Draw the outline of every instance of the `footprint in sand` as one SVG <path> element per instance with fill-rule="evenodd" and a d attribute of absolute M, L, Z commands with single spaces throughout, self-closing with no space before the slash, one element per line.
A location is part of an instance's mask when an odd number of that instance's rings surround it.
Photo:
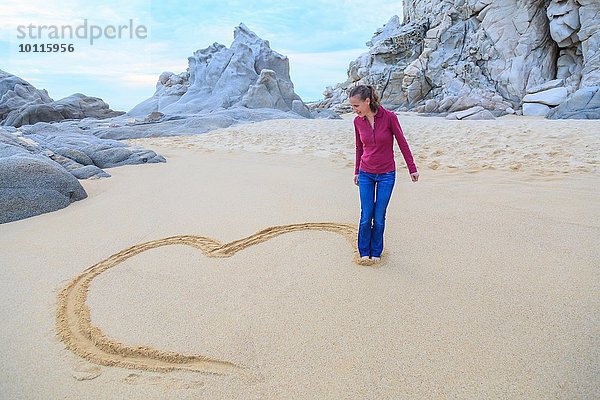
<path fill-rule="evenodd" d="M 428 167 L 433 170 L 437 170 L 440 166 L 440 164 L 438 160 L 434 160 L 430 163 L 429 163 Z"/>
<path fill-rule="evenodd" d="M 92 380 L 100 376 L 102 372 L 100 367 L 97 365 L 92 365 L 87 362 L 83 361 L 79 361 L 73 369 L 72 371 L 72 375 L 77 381 L 81 381 Z"/>

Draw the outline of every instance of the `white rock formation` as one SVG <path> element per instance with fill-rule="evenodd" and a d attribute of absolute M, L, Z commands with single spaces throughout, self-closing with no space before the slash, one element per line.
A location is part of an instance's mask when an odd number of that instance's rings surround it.
<path fill-rule="evenodd" d="M 537 92 L 562 87 L 560 99 L 564 103 L 564 90 L 570 95 L 582 88 L 600 86 L 600 0 L 465 0 L 442 1 L 426 0 L 403 0 L 404 22 L 394 15 L 383 28 L 378 30 L 367 44 L 370 49 L 350 64 L 347 81 L 325 89 L 324 100 L 310 106 L 314 108 L 330 108 L 340 111 L 348 111 L 347 90 L 358 84 L 373 84 L 382 95 L 383 104 L 391 109 L 405 110 L 409 109 L 427 113 L 450 113 L 480 106 L 498 115 L 521 109 L 526 92 Z"/>
<path fill-rule="evenodd" d="M 555 88 L 562 87 L 564 86 L 564 80 L 562 79 L 556 79 L 543 83 L 543 84 L 527 88 L 527 94 L 529 94 L 536 93 Z"/>
<path fill-rule="evenodd" d="M 447 115 L 445 119 L 452 120 L 488 120 L 495 119 L 494 115 L 489 111 L 480 106 L 476 106 L 466 110 L 455 112 Z"/>
<path fill-rule="evenodd" d="M 564 102 L 568 96 L 568 89 L 564 87 L 564 79 L 556 79 L 533 87 L 527 88 L 527 94 L 523 98 L 522 114 L 526 116 L 547 116 L 552 109 L 551 107 L 554 107 Z"/>
<path fill-rule="evenodd" d="M 546 117 L 552 108 L 545 104 L 532 102 L 533 103 L 524 103 L 523 106 L 522 112 L 524 116 L 541 116 Z"/>
<path fill-rule="evenodd" d="M 0 70 L 0 121 L 4 123 L 11 113 L 15 114 L 19 110 L 29 105 L 42 104 L 46 104 L 53 101 L 46 90 L 38 90 L 28 82 L 16 76 L 4 71 Z"/>
<path fill-rule="evenodd" d="M 288 58 L 272 50 L 267 41 L 260 38 L 242 23 L 235 29 L 233 42 L 229 48 L 217 43 L 197 51 L 188 59 L 188 71 L 178 74 L 167 72 L 161 74 L 157 83 L 155 94 L 129 111 L 128 115 L 135 117 L 143 117 L 153 112 L 160 112 L 168 116 L 179 115 L 192 115 L 204 112 L 235 107 L 260 108 L 271 108 L 284 111 L 293 111 L 293 101 L 301 101 L 300 97 L 296 95 L 289 74 L 289 62 Z"/>
<path fill-rule="evenodd" d="M 550 106 L 556 106 L 564 102 L 567 98 L 568 93 L 566 88 L 562 87 L 557 87 L 536 93 L 528 94 L 523 97 L 523 102 L 538 103 L 544 104 Z"/>
<path fill-rule="evenodd" d="M 553 109 L 548 113 L 547 117 L 551 119 L 600 119 L 600 86 L 594 86 L 590 87 L 584 87 L 578 90 L 566 101 Z"/>
<path fill-rule="evenodd" d="M 557 72 L 556 77 L 564 80 L 572 101 L 564 107 L 558 107 L 547 115 L 551 118 L 600 118 L 600 107 L 593 102 L 583 101 L 596 92 L 594 88 L 600 86 L 600 0 L 551 0 L 547 10 L 547 15 L 550 20 L 550 31 L 552 38 L 559 44 L 560 52 L 557 64 Z"/>

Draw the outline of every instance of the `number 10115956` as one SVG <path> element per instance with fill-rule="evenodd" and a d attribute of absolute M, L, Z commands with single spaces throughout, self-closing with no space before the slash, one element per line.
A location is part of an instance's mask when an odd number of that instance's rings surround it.
<path fill-rule="evenodd" d="M 39 43 L 31 44 L 26 43 L 24 44 L 19 44 L 19 53 L 43 53 L 74 52 L 74 44 L 64 44 L 66 43 L 58 44 L 59 43 L 51 44 L 47 43 L 37 44 Z"/>

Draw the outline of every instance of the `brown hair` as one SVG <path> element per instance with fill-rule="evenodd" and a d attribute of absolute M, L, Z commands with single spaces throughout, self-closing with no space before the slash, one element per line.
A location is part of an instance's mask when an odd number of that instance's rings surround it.
<path fill-rule="evenodd" d="M 380 99 L 375 89 L 372 85 L 358 85 L 351 90 L 349 94 L 349 98 L 357 96 L 363 101 L 369 98 L 370 100 L 370 108 L 373 113 L 377 113 L 380 106 Z"/>

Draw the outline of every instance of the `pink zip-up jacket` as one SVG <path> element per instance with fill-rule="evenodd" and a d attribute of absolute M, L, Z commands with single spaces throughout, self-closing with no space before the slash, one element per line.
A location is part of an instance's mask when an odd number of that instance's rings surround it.
<path fill-rule="evenodd" d="M 355 174 L 358 174 L 359 169 L 369 173 L 378 174 L 395 171 L 395 166 L 393 146 L 394 138 L 395 137 L 410 173 L 418 172 L 413 157 L 408 144 L 404 136 L 396 114 L 380 106 L 374 118 L 374 128 L 371 127 L 367 117 L 356 116 L 354 120 L 355 133 L 356 137 L 356 151 Z"/>

